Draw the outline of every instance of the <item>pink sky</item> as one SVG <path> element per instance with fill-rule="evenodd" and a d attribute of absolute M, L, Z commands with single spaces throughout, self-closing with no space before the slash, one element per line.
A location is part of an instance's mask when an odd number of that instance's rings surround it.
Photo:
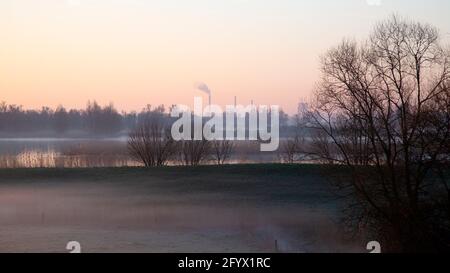
<path fill-rule="evenodd" d="M 441 29 L 445 38 L 449 31 L 449 20 L 443 10 L 450 10 L 438 5 L 441 1 L 405 1 L 401 0 L 381 1 L 381 5 L 374 5 L 364 0 L 330 1 L 259 0 L 150 0 L 1 0 L 0 8 L 0 101 L 23 105 L 28 108 L 39 108 L 44 105 L 54 107 L 61 103 L 67 107 L 82 108 L 90 100 L 96 100 L 102 104 L 113 102 L 119 110 L 140 110 L 145 104 L 193 104 L 193 97 L 203 94 L 194 88 L 194 82 L 205 82 L 212 90 L 214 103 L 222 105 L 233 103 L 235 94 L 241 104 L 248 104 L 252 99 L 258 104 L 276 104 L 293 114 L 301 97 L 308 97 L 318 77 L 318 61 L 321 54 L 345 37 L 359 39 L 366 37 L 374 23 L 394 12 L 416 19 L 428 21 Z"/>

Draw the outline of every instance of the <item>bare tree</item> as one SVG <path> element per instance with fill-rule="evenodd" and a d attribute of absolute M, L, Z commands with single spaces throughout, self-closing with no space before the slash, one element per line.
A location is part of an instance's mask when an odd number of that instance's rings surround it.
<path fill-rule="evenodd" d="M 211 142 L 207 140 L 203 139 L 204 140 L 185 140 L 180 142 L 180 161 L 185 165 L 196 166 L 200 164 L 204 161 L 210 156 L 211 146 Z"/>
<path fill-rule="evenodd" d="M 175 153 L 177 148 L 177 144 L 173 139 L 170 132 L 170 127 L 162 111 L 157 110 L 147 113 L 132 132 L 130 133 L 128 143 L 128 149 L 131 156 L 137 160 L 142 162 L 146 167 L 162 166 L 166 164 Z"/>
<path fill-rule="evenodd" d="M 301 159 L 300 154 L 301 144 L 300 137 L 296 136 L 294 138 L 290 138 L 286 140 L 281 143 L 280 152 L 279 156 L 282 162 L 290 164 L 292 164 L 300 160 Z"/>
<path fill-rule="evenodd" d="M 234 149 L 234 144 L 232 141 L 226 140 L 217 140 L 212 142 L 212 145 L 213 155 L 217 165 L 223 165 L 230 157 Z"/>
<path fill-rule="evenodd" d="M 367 230 L 382 242 L 385 250 L 398 251 L 438 251 L 450 249 L 450 199 L 448 170 L 450 126 L 450 64 L 449 52 L 443 49 L 438 42 L 438 31 L 432 26 L 393 17 L 377 25 L 368 42 L 361 45 L 351 41 L 345 41 L 322 57 L 322 79 L 316 91 L 314 104 L 308 115 L 308 127 L 314 131 L 312 151 L 316 156 L 329 162 L 345 165 L 346 174 L 339 185 L 350 190 L 353 202 L 348 220 L 355 227 Z"/>

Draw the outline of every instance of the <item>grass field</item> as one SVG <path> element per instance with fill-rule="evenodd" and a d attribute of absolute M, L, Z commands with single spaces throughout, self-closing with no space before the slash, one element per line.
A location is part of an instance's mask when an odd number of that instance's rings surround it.
<path fill-rule="evenodd" d="M 288 252 L 345 252 L 364 251 L 364 245 L 357 240 L 346 238 L 339 223 L 340 202 L 333 193 L 333 189 L 320 173 L 323 167 L 316 165 L 290 165 L 269 164 L 265 165 L 242 165 L 183 167 L 167 167 L 150 169 L 136 168 L 60 169 L 0 169 L 0 251 L 13 252 L 31 251 L 48 252 L 65 252 L 65 244 L 70 240 L 80 241 L 83 252 L 269 252 L 277 251 Z"/>

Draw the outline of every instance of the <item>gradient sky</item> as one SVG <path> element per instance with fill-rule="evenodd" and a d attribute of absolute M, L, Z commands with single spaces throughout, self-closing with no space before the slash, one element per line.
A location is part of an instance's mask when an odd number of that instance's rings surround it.
<path fill-rule="evenodd" d="M 235 94 L 241 104 L 248 104 L 252 98 L 257 104 L 278 104 L 291 113 L 295 112 L 299 98 L 308 96 L 318 78 L 318 61 L 321 54 L 345 38 L 365 39 L 375 23 L 393 13 L 432 24 L 439 28 L 446 43 L 450 42 L 450 0 L 317 0 L 313 1 L 289 0 L 30 0 L 0 0 L 0 101 L 23 105 L 27 108 L 39 108 L 43 105 L 83 108 L 88 100 L 96 100 L 102 104 L 113 102 L 119 110 L 140 110 L 145 104 L 192 104 L 194 96 L 202 94 L 194 88 L 194 82 L 205 82 L 212 90 L 214 104 L 232 104 Z"/>

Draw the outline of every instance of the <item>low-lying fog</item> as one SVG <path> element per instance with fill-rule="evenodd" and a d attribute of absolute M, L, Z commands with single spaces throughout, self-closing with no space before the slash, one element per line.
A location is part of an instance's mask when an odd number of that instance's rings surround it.
<path fill-rule="evenodd" d="M 81 180 L 59 181 L 46 181 L 40 179 L 16 183 L 3 180 L 0 186 L 0 252 L 67 252 L 65 248 L 67 241 L 79 241 L 83 252 L 272 252 L 331 252 L 364 251 L 365 246 L 344 236 L 337 218 L 338 211 L 333 201 L 321 203 L 318 199 L 314 201 L 316 191 L 313 187 L 311 192 L 304 192 L 305 198 L 297 201 L 272 198 L 275 188 L 258 188 L 254 194 L 247 195 L 245 190 L 234 189 L 233 183 L 229 188 L 209 188 L 190 191 L 169 183 L 166 188 L 162 184 L 147 185 L 141 182 L 104 182 L 94 183 Z M 289 195 L 290 187 L 283 187 Z"/>

